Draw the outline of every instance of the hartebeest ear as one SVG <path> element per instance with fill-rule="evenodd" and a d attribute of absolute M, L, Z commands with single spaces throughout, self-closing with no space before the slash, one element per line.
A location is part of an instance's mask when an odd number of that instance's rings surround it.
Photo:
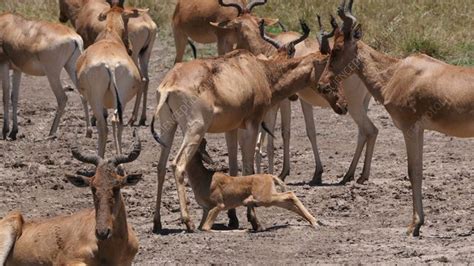
<path fill-rule="evenodd" d="M 363 33 L 361 24 L 358 24 L 353 30 L 353 35 L 354 39 L 359 40 L 363 37 Z"/>
<path fill-rule="evenodd" d="M 122 186 L 133 186 L 137 184 L 138 182 L 142 180 L 143 175 L 141 174 L 132 174 L 125 176 L 125 177 L 122 181 Z"/>
<path fill-rule="evenodd" d="M 68 181 L 72 184 L 77 187 L 89 187 L 90 185 L 90 178 L 85 176 L 77 175 L 71 175 L 67 174 L 66 177 Z"/>
<path fill-rule="evenodd" d="M 130 8 L 132 9 L 125 9 L 122 14 L 122 16 L 124 19 L 135 18 L 139 17 L 139 16 L 144 14 L 148 12 L 149 10 L 148 8 L 146 9 Z"/>

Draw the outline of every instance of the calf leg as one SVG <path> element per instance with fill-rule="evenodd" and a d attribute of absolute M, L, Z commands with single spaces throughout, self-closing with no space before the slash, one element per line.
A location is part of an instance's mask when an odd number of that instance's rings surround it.
<path fill-rule="evenodd" d="M 220 212 L 221 212 L 222 208 L 221 209 L 218 205 L 210 210 L 204 223 L 202 227 L 202 230 L 205 231 L 209 231 L 214 223 L 215 220 Z"/>
<path fill-rule="evenodd" d="M 10 82 L 9 65 L 7 61 L 6 63 L 4 63 L 0 64 L 0 77 L 2 78 L 3 98 L 3 105 L 4 109 L 3 118 L 4 119 L 3 124 L 3 128 L 2 133 L 3 139 L 6 139 L 9 131 L 9 121 L 10 117 L 9 115 L 10 93 Z"/>
<path fill-rule="evenodd" d="M 232 130 L 232 131 L 225 133 L 226 143 L 228 148 L 229 166 L 229 172 L 230 176 L 238 176 L 238 161 L 237 157 L 238 147 L 237 145 L 238 141 L 238 130 Z M 236 209 L 229 209 L 227 213 L 228 214 L 229 222 L 228 226 L 232 229 L 239 229 L 239 222 L 236 213 Z"/>
<path fill-rule="evenodd" d="M 291 211 L 298 214 L 310 223 L 313 227 L 317 227 L 317 220 L 313 217 L 296 196 L 293 192 L 286 192 L 284 193 L 277 193 L 272 195 L 272 199 L 269 205 L 277 206 Z"/>

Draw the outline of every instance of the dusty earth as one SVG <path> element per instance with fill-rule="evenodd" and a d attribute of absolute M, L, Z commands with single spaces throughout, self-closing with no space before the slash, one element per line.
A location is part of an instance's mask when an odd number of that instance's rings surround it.
<path fill-rule="evenodd" d="M 177 195 L 171 173 L 167 175 L 162 215 L 167 235 L 156 235 L 151 232 L 156 193 L 156 163 L 160 149 L 151 136 L 147 127 L 139 128 L 145 147 L 139 160 L 128 166 L 128 170 L 144 173 L 144 180 L 135 187 L 124 189 L 129 221 L 135 229 L 140 240 L 140 249 L 135 259 L 136 265 L 150 265 L 168 263 L 296 264 L 305 263 L 466 263 L 474 261 L 474 213 L 472 178 L 474 174 L 474 140 L 456 139 L 432 132 L 426 134 L 424 159 L 425 179 L 423 187 L 426 222 L 420 238 L 406 237 L 405 230 L 412 213 L 410 185 L 407 179 L 406 158 L 402 134 L 394 126 L 382 106 L 372 102 L 370 115 L 380 131 L 374 156 L 370 180 L 366 185 L 349 184 L 345 186 L 335 185 L 348 168 L 355 148 L 357 129 L 349 116 L 341 117 L 328 110 L 315 109 L 319 145 L 325 169 L 324 186 L 312 187 L 308 185 L 314 171 L 314 161 L 307 137 L 299 104 L 293 104 L 291 152 L 291 174 L 287 182 L 306 206 L 325 225 L 315 230 L 294 214 L 275 208 L 256 210 L 267 231 L 256 233 L 244 231 L 250 228 L 243 208 L 238 209 L 242 232 L 184 233 L 180 218 Z M 19 108 L 20 138 L 16 141 L 0 141 L 0 218 L 12 210 L 21 210 L 28 219 L 68 214 L 93 206 L 90 189 L 78 189 L 64 181 L 66 173 L 89 167 L 72 159 L 69 148 L 75 138 L 76 129 L 81 132 L 78 140 L 84 149 L 95 150 L 97 134 L 93 139 L 85 139 L 82 107 L 77 92 L 70 92 L 67 111 L 61 122 L 59 138 L 53 141 L 44 140 L 52 122 L 56 103 L 45 78 L 24 76 L 22 83 Z M 155 106 L 155 89 L 172 63 L 174 52 L 169 37 L 164 37 L 156 45 L 151 64 L 151 82 L 148 107 L 149 119 Z M 208 140 L 217 168 L 226 169 L 227 162 L 224 138 L 220 135 L 209 135 Z M 196 224 L 201 213 L 190 192 L 191 199 L 190 211 Z M 277 142 L 277 172 L 281 166 L 281 136 Z M 127 128 L 124 133 L 125 148 L 130 144 L 131 129 Z M 224 225 L 227 221 L 226 214 L 221 214 L 217 222 Z M 175 142 L 174 153 L 181 140 L 180 132 Z M 109 142 L 108 154 L 112 154 L 113 148 Z M 64 74 L 64 83 L 70 82 Z"/>

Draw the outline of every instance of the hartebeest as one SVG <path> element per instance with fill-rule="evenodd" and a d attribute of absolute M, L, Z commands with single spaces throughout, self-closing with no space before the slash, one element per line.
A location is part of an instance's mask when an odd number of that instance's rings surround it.
<path fill-rule="evenodd" d="M 0 14 L 0 75 L 3 85 L 4 122 L 3 127 L 3 138 L 6 139 L 9 132 L 9 138 L 15 140 L 18 132 L 17 112 L 20 82 L 22 73 L 37 76 L 46 76 L 57 101 L 58 105 L 55 116 L 49 135 L 51 137 L 55 135 L 67 103 L 67 97 L 60 80 L 60 75 L 63 68 L 67 71 L 75 87 L 77 87 L 76 71 L 76 62 L 83 50 L 83 42 L 80 36 L 71 29 L 63 25 L 42 21 L 36 21 L 28 20 L 19 15 L 8 13 Z M 13 68 L 13 89 L 11 94 L 13 126 L 10 132 L 9 123 L 10 79 L 9 70 Z M 87 105 L 84 99 L 83 104 L 87 116 Z"/>
<path fill-rule="evenodd" d="M 106 21 L 106 25 L 104 29 L 97 38 L 97 42 L 87 48 L 84 53 L 78 60 L 77 67 L 77 74 L 79 85 L 79 90 L 89 103 L 97 120 L 97 125 L 99 133 L 98 150 L 99 156 L 103 157 L 105 153 L 106 142 L 107 138 L 107 124 L 105 119 L 102 114 L 104 108 L 112 108 L 116 111 L 112 122 L 115 148 L 119 155 L 121 152 L 121 138 L 123 127 L 122 112 L 125 108 L 125 104 L 131 100 L 141 89 L 143 85 L 138 68 L 128 54 L 125 43 L 127 38 L 126 30 L 129 17 L 138 17 L 142 13 L 147 11 L 135 9 L 123 9 L 119 5 L 115 5 L 105 12 L 100 14 L 98 19 L 102 21 Z"/>
<path fill-rule="evenodd" d="M 203 161 L 212 164 L 212 160 L 206 150 L 207 141 L 203 139 L 197 151 L 186 167 L 186 172 L 197 202 L 203 209 L 203 216 L 199 228 L 205 231 L 209 231 L 218 215 L 222 211 L 241 206 L 266 207 L 275 206 L 289 210 L 299 215 L 309 222 L 312 227 L 317 227 L 317 221 L 304 206 L 294 193 L 290 191 L 281 193 L 277 192 L 275 184 L 285 190 L 285 184 L 278 177 L 271 175 L 261 174 L 237 177 L 227 175 L 221 172 L 216 172 L 208 169 L 203 165 Z"/>
<path fill-rule="evenodd" d="M 226 4 L 223 0 L 178 0 L 172 19 L 172 27 L 175 40 L 176 52 L 176 56 L 175 63 L 181 62 L 185 51 L 185 48 L 189 38 L 199 43 L 212 43 L 217 42 L 218 54 L 222 55 L 234 49 L 237 39 L 234 30 L 222 29 L 209 23 L 230 21 L 235 18 L 244 14 L 250 14 L 254 7 L 265 4 L 268 0 L 254 0 L 247 4 L 247 0 L 235 0 Z M 274 23 L 277 21 L 266 19 L 267 23 Z M 237 11 L 233 8 L 228 7 L 236 7 Z"/>
<path fill-rule="evenodd" d="M 371 96 L 359 78 L 355 74 L 343 82 L 343 86 L 348 104 L 348 109 L 349 113 L 359 127 L 359 133 L 357 147 L 351 165 L 342 182 L 344 183 L 354 178 L 357 165 L 364 147 L 367 144 L 364 166 L 362 174 L 358 181 L 360 184 L 369 178 L 371 160 L 378 131 L 367 115 L 368 106 Z M 237 48 L 249 50 L 256 55 L 261 54 L 269 57 L 276 53 L 278 49 L 263 40 L 260 36 L 258 25 L 258 20 L 253 16 L 245 14 L 230 21 L 216 23 L 220 28 L 231 30 L 235 30 L 237 37 Z M 308 87 L 298 92 L 302 108 L 306 126 L 307 135 L 311 143 L 316 164 L 316 169 L 311 183 L 320 184 L 323 171 L 323 168 L 318 151 L 312 106 L 329 107 L 322 94 L 310 87 Z M 282 123 L 282 134 L 284 146 L 284 154 L 283 167 L 280 177 L 284 180 L 289 173 L 290 169 L 289 147 L 291 115 L 290 104 L 290 100 L 283 100 L 279 106 L 276 106 L 269 111 L 265 120 L 271 132 L 273 132 L 278 109 L 281 109 Z M 296 57 L 304 56 L 308 54 L 320 51 L 320 46 L 317 41 L 311 39 L 296 45 Z M 274 37 L 279 43 L 287 43 L 300 37 L 300 34 L 295 32 L 285 32 Z M 270 173 L 273 173 L 273 138 L 268 140 L 268 147 L 267 149 Z M 256 164 L 258 171 L 260 167 L 261 157 L 259 152 L 257 152 Z M 326 53 L 330 53 L 330 47 L 326 46 L 322 52 Z M 234 152 L 229 151 L 229 156 Z M 329 34 L 325 39 L 333 35 Z M 233 168 L 231 163 L 229 169 Z"/>
<path fill-rule="evenodd" d="M 0 221 L 0 265 L 131 265 L 138 250 L 138 240 L 132 228 L 127 222 L 125 206 L 120 190 L 124 187 L 136 185 L 141 179 L 143 175 L 123 175 L 116 166 L 132 162 L 138 158 L 141 151 L 140 142 L 136 134 L 133 150 L 126 156 L 118 156 L 105 161 L 98 156 L 83 155 L 76 146 L 72 148 L 73 157 L 82 162 L 96 165 L 96 171 L 88 176 L 78 175 L 66 175 L 70 183 L 78 187 L 91 187 L 95 209 L 83 210 L 70 215 L 38 220 L 25 221 L 21 213 L 15 212 L 9 214 Z"/>
<path fill-rule="evenodd" d="M 294 53 L 294 46 L 308 37 L 309 29 L 303 22 L 304 36 L 284 46 L 279 47 L 280 53 L 268 60 L 262 60 L 245 50 L 237 50 L 224 56 L 212 59 L 200 60 L 177 64 L 167 75 L 162 82 L 157 91 L 158 104 L 154 118 L 159 118 L 161 125 L 161 138 L 154 132 L 155 138 L 163 145 L 158 166 L 158 182 L 157 201 L 154 222 L 154 232 L 161 231 L 160 211 L 162 188 L 166 171 L 166 166 L 176 130 L 179 125 L 184 133 L 183 143 L 172 165 L 177 187 L 182 218 L 189 232 L 194 230 L 194 225 L 190 219 L 187 209 L 187 202 L 184 187 L 184 172 L 187 164 L 194 154 L 206 132 L 217 133 L 232 131 L 239 128 L 245 129 L 242 143 L 243 155 L 243 175 L 253 174 L 254 152 L 258 130 L 265 114 L 272 106 L 287 98 L 311 83 L 316 86 L 326 62 L 327 58 L 317 53 L 294 59 L 286 58 Z M 335 111 L 344 114 L 346 106 L 339 94 L 324 94 Z M 250 220 L 255 230 L 261 228 L 257 220 L 255 216 Z M 153 131 L 154 119 L 151 127 Z"/>
<path fill-rule="evenodd" d="M 349 74 L 355 73 L 361 78 L 374 98 L 384 106 L 390 115 L 394 123 L 403 133 L 407 150 L 408 172 L 413 194 L 413 220 L 409 227 L 408 233 L 418 237 L 424 218 L 422 200 L 423 147 L 424 130 L 434 130 L 451 136 L 467 138 L 474 137 L 474 69 L 450 65 L 422 54 L 410 56 L 404 59 L 397 59 L 376 51 L 360 40 L 362 36 L 361 26 L 352 14 L 352 8 L 353 0 L 351 0 L 346 8 L 344 0 L 337 12 L 343 21 L 343 26 L 336 31 L 334 46 L 325 73 L 321 79 L 321 85 L 324 89 L 329 91 L 336 87 L 339 81 Z"/>
<path fill-rule="evenodd" d="M 149 62 L 157 32 L 157 26 L 153 21 L 149 14 L 144 13 L 137 18 L 130 18 L 128 25 L 127 33 L 128 39 L 126 43 L 127 48 L 130 42 L 131 55 L 134 61 L 139 67 L 140 72 L 145 83 L 136 100 L 134 111 L 130 120 L 131 124 L 137 119 L 141 96 L 143 96 L 143 105 L 139 125 L 145 125 L 146 119 L 146 112 L 147 94 L 149 82 Z M 106 23 L 98 19 L 99 15 L 109 9 L 112 0 L 107 0 L 107 2 L 103 0 L 59 0 L 60 12 L 59 20 L 64 23 L 70 20 L 77 32 L 81 35 L 84 40 L 84 47 L 87 48 L 94 43 L 99 35 L 106 27 Z M 123 7 L 124 0 L 113 0 Z"/>

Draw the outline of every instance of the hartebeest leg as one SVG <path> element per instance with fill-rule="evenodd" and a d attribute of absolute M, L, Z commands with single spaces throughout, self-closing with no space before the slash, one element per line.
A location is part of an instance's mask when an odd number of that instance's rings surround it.
<path fill-rule="evenodd" d="M 171 149 L 177 128 L 177 124 L 174 120 L 170 119 L 172 116 L 168 108 L 164 108 L 160 114 L 160 136 L 163 141 L 166 145 L 161 147 L 161 152 L 158 164 L 157 171 L 158 184 L 157 189 L 157 196 L 154 217 L 154 221 L 153 232 L 158 234 L 162 229 L 160 209 L 161 209 L 161 204 L 163 189 L 163 185 L 165 180 L 166 172 L 166 168 Z M 167 119 L 164 118 L 166 115 Z"/>
<path fill-rule="evenodd" d="M 10 116 L 9 116 L 10 94 L 10 84 L 9 63 L 7 62 L 5 63 L 0 64 L 0 77 L 2 78 L 3 98 L 3 105 L 4 109 L 3 118 L 4 119 L 3 124 L 3 128 L 2 133 L 3 139 L 6 139 L 9 131 L 9 122 Z"/>
<path fill-rule="evenodd" d="M 287 192 L 283 193 L 279 193 L 272 195 L 272 201 L 268 204 L 263 204 L 263 206 L 275 206 L 283 208 L 291 211 L 299 215 L 309 222 L 313 227 L 317 227 L 317 220 L 313 217 L 296 196 L 293 192 Z"/>
<path fill-rule="evenodd" d="M 422 200 L 422 186 L 423 164 L 423 138 L 424 130 L 418 125 L 416 124 L 412 127 L 403 131 L 406 146 L 408 163 L 408 173 L 412 189 L 413 207 L 413 217 L 412 222 L 409 226 L 407 233 L 415 236 L 419 236 L 421 226 L 424 224 L 424 218 Z"/>
<path fill-rule="evenodd" d="M 290 139 L 291 135 L 290 131 L 291 127 L 291 103 L 289 99 L 286 99 L 281 102 L 280 106 L 281 120 L 281 125 L 283 144 L 283 167 L 279 177 L 283 182 L 290 173 Z"/>
<path fill-rule="evenodd" d="M 96 119 L 96 124 L 98 131 L 98 155 L 103 158 L 104 158 L 108 133 L 107 124 L 106 120 L 102 114 L 103 110 L 101 106 L 101 99 L 100 99 L 94 98 L 96 99 L 90 99 L 90 103 L 92 108 L 93 114 L 95 115 Z"/>
<path fill-rule="evenodd" d="M 270 109 L 267 113 L 264 120 L 265 124 L 270 132 L 274 133 L 275 129 L 276 119 L 280 107 L 281 106 L 277 105 Z M 266 147 L 268 166 L 268 173 L 273 175 L 274 171 L 274 139 L 270 136 L 268 136 L 267 143 L 267 149 Z M 261 173 L 261 148 L 257 150 L 256 155 L 255 162 L 257 169 L 257 173 Z M 262 128 L 260 131 L 261 139 L 260 141 L 263 142 L 267 134 Z M 262 145 L 262 143 L 259 144 Z"/>
<path fill-rule="evenodd" d="M 209 212 L 209 210 L 207 209 L 203 209 L 203 212 L 200 224 L 198 228 L 200 230 L 202 230 L 202 228 L 208 216 Z"/>
<path fill-rule="evenodd" d="M 13 71 L 12 82 L 12 88 L 13 88 L 11 96 L 12 108 L 12 129 L 9 135 L 9 139 L 16 140 L 18 131 L 18 103 L 20 88 L 21 78 L 22 74 L 19 70 L 15 70 Z"/>
<path fill-rule="evenodd" d="M 242 136 L 238 136 L 241 143 L 242 152 L 243 170 L 243 176 L 245 176 L 254 174 L 254 162 L 256 142 L 259 128 L 260 126 L 260 121 L 251 121 L 247 123 L 246 131 L 240 131 L 243 133 Z M 263 230 L 263 228 L 256 217 L 254 207 L 248 205 L 247 210 L 247 217 L 252 226 L 255 231 L 259 231 Z"/>
<path fill-rule="evenodd" d="M 225 133 L 226 144 L 228 148 L 229 170 L 229 176 L 238 176 L 238 161 L 237 157 L 238 149 L 238 130 L 236 129 Z M 229 209 L 227 213 L 228 214 L 229 222 L 228 226 L 232 229 L 239 229 L 239 222 L 236 213 L 236 209 Z"/>
<path fill-rule="evenodd" d="M 51 69 L 43 68 L 46 74 L 52 90 L 56 98 L 58 106 L 56 112 L 54 120 L 50 131 L 49 136 L 50 137 L 54 136 L 57 132 L 61 118 L 64 113 L 66 105 L 68 98 L 66 94 L 63 89 L 62 85 L 60 81 L 60 70 Z"/>
<path fill-rule="evenodd" d="M 362 183 L 368 180 L 370 173 L 371 163 L 375 144 L 378 133 L 378 130 L 367 115 L 369 103 L 372 97 L 367 93 L 363 99 L 357 99 L 361 96 L 355 95 L 348 97 L 349 107 L 349 113 L 358 126 L 358 138 L 356 150 L 352 161 L 348 171 L 340 183 L 344 184 L 354 179 L 355 171 L 365 145 L 366 147 L 366 151 L 363 170 L 361 176 L 357 182 Z M 361 90 L 354 90 L 354 92 L 358 92 Z"/>
<path fill-rule="evenodd" d="M 185 53 L 187 42 L 188 42 L 187 37 L 184 33 L 180 31 L 180 30 L 173 27 L 174 40 L 175 40 L 176 53 L 175 64 L 183 61 L 183 58 Z"/>
<path fill-rule="evenodd" d="M 310 104 L 300 99 L 302 109 L 305 122 L 307 136 L 310 141 L 312 148 L 313 154 L 315 161 L 315 171 L 312 179 L 310 183 L 312 185 L 320 185 L 322 182 L 323 166 L 321 161 L 317 144 L 316 131 L 314 119 L 313 108 Z"/>

